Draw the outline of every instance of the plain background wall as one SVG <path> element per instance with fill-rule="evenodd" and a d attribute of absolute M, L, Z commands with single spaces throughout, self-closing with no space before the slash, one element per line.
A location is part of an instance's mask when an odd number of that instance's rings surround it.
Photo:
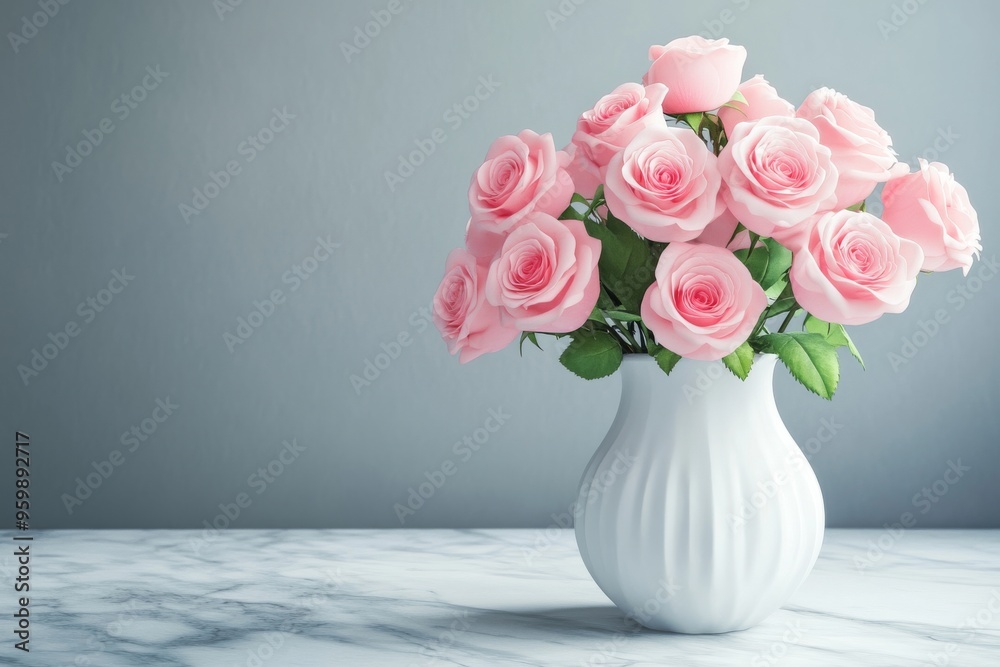
<path fill-rule="evenodd" d="M 545 526 L 574 499 L 579 476 L 613 418 L 621 381 L 616 377 L 587 384 L 561 368 L 552 345 L 519 358 L 515 347 L 461 367 L 423 317 L 450 249 L 462 242 L 468 181 L 494 137 L 530 127 L 568 143 L 578 114 L 621 82 L 639 80 L 647 66 L 647 47 L 693 33 L 723 34 L 750 51 L 744 77 L 762 72 L 793 103 L 825 84 L 875 109 L 905 162 L 936 151 L 968 189 L 981 217 L 986 258 L 994 258 L 999 91 L 990 72 L 1000 5 L 994 2 L 719 0 L 704 2 L 411 2 L 349 60 L 341 49 L 389 2 L 245 1 L 225 12 L 220 2 L 71 1 L 15 51 L 8 35 L 0 47 L 4 124 L 0 139 L 0 272 L 2 289 L 0 419 L 10 449 L 0 464 L 0 477 L 11 486 L 14 429 L 29 432 L 34 527 L 199 527 L 244 492 L 251 501 L 231 523 L 235 527 L 399 527 L 393 507 L 450 458 L 458 470 L 404 525 L 448 527 Z M 909 311 L 851 331 L 867 360 L 867 373 L 844 354 L 841 386 L 832 404 L 806 393 L 780 367 L 775 381 L 779 408 L 799 444 L 809 444 L 832 526 L 880 526 L 913 511 L 920 526 L 1000 526 L 997 318 L 1000 283 L 951 273 L 922 277 Z M 115 129 L 60 182 L 52 166 L 106 117 Z M 26 385 L 17 369 L 72 321 L 81 331 Z M 223 337 L 277 288 L 286 299 L 231 353 Z M 233 159 L 242 170 L 188 223 L 178 209 Z M 438 127 L 447 139 L 392 191 L 384 176 Z M 351 378 L 403 332 L 411 341 L 370 386 L 354 388 Z M 251 162 L 239 146 L 284 108 L 295 117 Z M 282 276 L 313 253 L 320 236 L 340 245 L 297 290 Z M 92 322 L 77 305 L 98 294 L 122 267 L 135 277 Z M 510 417 L 468 461 L 452 446 L 483 425 L 492 408 Z M 120 439 L 168 399 L 179 407 L 133 452 Z M 69 514 L 63 501 L 116 450 L 121 464 Z M 922 513 L 913 498 L 941 478 L 950 461 L 972 468 Z M 124 119 L 115 100 L 141 83 L 149 66 L 168 74 Z M 39 8 L 34 0 L 0 6 L 0 30 L 17 33 Z M 305 449 L 269 481 L 253 474 L 276 460 L 287 438 Z M 481 76 L 500 84 L 464 118 L 445 112 L 475 94 Z M 913 360 L 893 368 L 888 354 L 901 352 L 904 337 L 921 345 Z M 932 338 L 918 332 L 940 309 L 949 317 Z"/>

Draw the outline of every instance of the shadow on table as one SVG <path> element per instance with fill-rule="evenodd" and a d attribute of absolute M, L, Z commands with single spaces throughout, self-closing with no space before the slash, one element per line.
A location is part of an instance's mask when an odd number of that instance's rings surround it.
<path fill-rule="evenodd" d="M 609 604 L 605 606 L 565 607 L 519 611 L 470 609 L 462 613 L 470 628 L 496 635 L 508 634 L 528 638 L 534 633 L 548 637 L 553 632 L 564 634 L 586 632 L 613 635 L 618 633 L 628 635 L 654 634 L 659 635 L 670 634 L 647 629 L 630 620 L 615 606 Z M 435 626 L 446 619 L 429 618 L 430 623 Z M 447 616 L 449 621 L 455 616 Z"/>

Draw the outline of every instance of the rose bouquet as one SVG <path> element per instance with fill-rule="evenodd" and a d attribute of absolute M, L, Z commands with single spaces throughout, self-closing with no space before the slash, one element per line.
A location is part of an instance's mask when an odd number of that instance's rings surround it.
<path fill-rule="evenodd" d="M 745 380 L 757 354 L 773 352 L 803 386 L 829 399 L 839 383 L 838 347 L 862 360 L 845 328 L 905 310 L 920 271 L 968 270 L 981 249 L 978 219 L 966 192 L 943 164 L 921 161 L 915 173 L 897 160 L 888 133 L 876 123 L 873 111 L 826 87 L 813 92 L 795 109 L 760 74 L 741 83 L 745 48 L 694 36 L 650 48 L 651 65 L 642 82 L 622 84 L 581 115 L 569 146 L 557 151 L 551 135 L 527 131 L 496 139 L 471 181 L 465 246 L 449 254 L 445 276 L 434 297 L 433 318 L 450 349 L 464 363 L 519 339 L 538 345 L 539 333 L 571 339 L 559 360 L 570 370 L 587 380 L 606 376 L 618 369 L 624 354 L 649 354 L 667 374 L 681 359 L 720 360 L 737 376 Z M 866 211 L 866 201 L 883 182 L 881 218 Z M 804 314 L 800 331 L 788 330 L 797 314 Z"/>

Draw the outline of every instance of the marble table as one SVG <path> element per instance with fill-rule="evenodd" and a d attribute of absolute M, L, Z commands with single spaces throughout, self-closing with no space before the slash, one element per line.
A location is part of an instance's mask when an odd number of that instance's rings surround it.
<path fill-rule="evenodd" d="M 0 663 L 31 666 L 281 666 L 677 665 L 822 666 L 1000 665 L 1000 531 L 925 531 L 829 530 L 816 570 L 787 606 L 754 629 L 725 635 L 686 636 L 635 629 L 590 580 L 578 554 L 571 530 L 231 530 L 208 535 L 200 531 L 37 531 L 31 548 L 31 653 L 14 650 L 9 611 L 15 606 L 14 594 L 6 583 Z M 0 566 L 5 582 L 13 580 L 13 549 L 4 548 Z"/>

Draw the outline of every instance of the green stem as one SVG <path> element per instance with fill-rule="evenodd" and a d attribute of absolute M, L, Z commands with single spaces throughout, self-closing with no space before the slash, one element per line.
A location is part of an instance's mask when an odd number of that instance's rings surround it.
<path fill-rule="evenodd" d="M 783 333 L 794 317 L 798 312 L 799 308 L 792 308 L 778 329 L 777 333 Z"/>
<path fill-rule="evenodd" d="M 628 330 L 627 325 L 622 324 L 618 322 L 618 329 L 632 347 L 632 352 L 637 352 L 641 349 L 638 343 Z"/>
<path fill-rule="evenodd" d="M 639 327 L 642 332 L 644 341 L 644 351 L 650 352 L 656 344 L 652 332 L 647 328 L 643 322 L 639 322 Z"/>
<path fill-rule="evenodd" d="M 623 348 L 628 349 L 629 345 L 628 341 L 623 338 L 619 330 L 614 326 L 608 324 L 607 327 L 608 333 L 614 337 L 615 339 Z"/>
<path fill-rule="evenodd" d="M 604 204 L 605 200 L 603 196 L 603 189 L 599 196 L 599 194 L 595 192 L 595 195 L 587 209 L 584 215 L 584 219 L 586 220 L 590 218 L 591 214 L 593 214 L 600 205 Z"/>

